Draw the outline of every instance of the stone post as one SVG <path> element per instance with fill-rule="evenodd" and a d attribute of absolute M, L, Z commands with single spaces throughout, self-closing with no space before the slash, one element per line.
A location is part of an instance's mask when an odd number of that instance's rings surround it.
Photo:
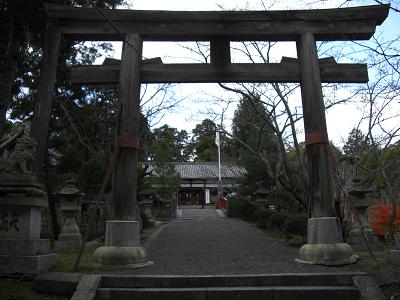
<path fill-rule="evenodd" d="M 35 274 L 46 271 L 57 262 L 57 255 L 49 253 L 50 240 L 40 238 L 41 224 L 41 211 L 43 207 L 47 207 L 47 201 L 43 186 L 38 182 L 37 178 L 29 169 L 28 163 L 34 160 L 36 142 L 25 134 L 21 132 L 22 136 L 15 140 L 15 145 L 12 150 L 13 143 L 8 144 L 6 147 L 1 147 L 8 142 L 0 145 L 0 149 L 3 150 L 0 160 L 0 268 L 0 273 L 7 274 L 17 273 L 24 274 Z"/>

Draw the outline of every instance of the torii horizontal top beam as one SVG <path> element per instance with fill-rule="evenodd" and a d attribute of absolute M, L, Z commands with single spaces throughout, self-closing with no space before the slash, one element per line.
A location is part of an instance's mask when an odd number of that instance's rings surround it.
<path fill-rule="evenodd" d="M 138 33 L 146 41 L 207 41 L 217 38 L 222 38 L 232 41 L 283 41 L 296 40 L 299 34 L 307 33 L 313 33 L 316 40 L 358 40 L 369 39 L 375 31 L 376 26 L 381 24 L 387 17 L 390 5 L 381 5 L 333 9 L 270 11 L 147 11 L 102 9 L 102 14 L 95 8 L 76 8 L 65 6 L 46 5 L 47 16 L 60 28 L 62 35 L 75 40 L 122 40 L 127 33 Z M 111 22 L 119 29 L 115 29 Z"/>
<path fill-rule="evenodd" d="M 212 64 L 164 64 L 160 63 L 156 60 L 143 61 L 141 68 L 141 83 L 199 83 L 222 82 L 300 82 L 300 67 L 297 59 L 283 58 L 281 63 L 259 64 L 229 64 L 222 66 L 216 66 Z M 324 58 L 319 61 L 322 82 L 337 83 L 364 83 L 368 81 L 367 65 L 363 64 L 337 64 L 333 58 Z M 117 60 L 113 60 L 115 64 L 111 64 L 82 66 L 73 66 L 71 74 L 71 82 L 78 84 L 101 85 L 114 85 L 118 84 L 120 67 Z"/>

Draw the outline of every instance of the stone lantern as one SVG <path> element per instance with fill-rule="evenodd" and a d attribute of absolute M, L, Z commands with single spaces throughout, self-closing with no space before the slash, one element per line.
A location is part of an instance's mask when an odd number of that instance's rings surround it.
<path fill-rule="evenodd" d="M 140 208 L 147 217 L 148 221 L 151 226 L 154 226 L 156 223 L 154 217 L 152 213 L 153 201 L 151 198 L 151 196 L 149 196 L 147 197 L 141 201 L 140 206 Z"/>
<path fill-rule="evenodd" d="M 78 225 L 76 221 L 78 217 L 81 210 L 80 199 L 80 190 L 74 185 L 76 184 L 75 180 L 69 179 L 64 187 L 57 193 L 61 200 L 61 209 L 63 221 L 63 224 L 61 232 L 59 235 L 59 240 L 55 242 L 55 249 L 61 251 L 72 251 L 79 250 L 82 242 L 82 236 Z"/>
<path fill-rule="evenodd" d="M 268 204 L 269 204 L 267 199 L 269 199 L 272 193 L 271 192 L 271 191 L 266 189 L 262 187 L 258 188 L 253 194 L 256 200 L 255 199 L 255 204 L 260 208 L 264 208 L 268 206 Z"/>
<path fill-rule="evenodd" d="M 353 217 L 353 221 L 352 228 L 349 234 L 348 242 L 354 250 L 359 251 L 363 251 L 367 250 L 364 238 L 362 237 L 361 226 L 372 247 L 375 248 L 378 244 L 377 238 L 374 235 L 373 231 L 368 222 L 368 208 L 372 205 L 371 201 L 366 195 L 374 191 L 374 189 L 368 188 L 361 184 L 361 180 L 356 178 L 352 181 L 354 182 L 353 187 L 350 192 L 353 207 L 357 212 L 360 223 Z"/>

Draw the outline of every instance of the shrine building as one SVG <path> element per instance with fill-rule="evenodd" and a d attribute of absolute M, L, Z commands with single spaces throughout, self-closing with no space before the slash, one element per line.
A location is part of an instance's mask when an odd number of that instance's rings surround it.
<path fill-rule="evenodd" d="M 180 187 L 177 192 L 178 196 L 178 205 L 198 205 L 202 204 L 202 201 L 213 203 L 217 202 L 218 178 L 218 162 L 178 162 L 174 163 L 175 171 L 180 175 L 181 179 Z M 237 185 L 246 172 L 245 169 L 232 162 L 223 162 L 221 165 L 221 180 L 225 195 L 231 192 Z M 148 171 L 153 171 L 152 176 L 157 176 L 154 171 L 153 165 L 150 163 Z"/>

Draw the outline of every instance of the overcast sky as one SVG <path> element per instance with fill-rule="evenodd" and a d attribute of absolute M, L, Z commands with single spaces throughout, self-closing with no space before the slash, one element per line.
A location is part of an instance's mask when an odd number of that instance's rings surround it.
<path fill-rule="evenodd" d="M 185 98 L 179 108 L 172 112 L 165 113 L 159 123 L 155 127 L 165 124 L 180 129 L 184 129 L 189 132 L 207 116 L 203 113 L 209 110 L 222 111 L 223 107 L 214 100 L 220 97 L 238 99 L 234 94 L 226 92 L 214 84 L 179 84 L 172 91 L 176 98 Z M 158 0 L 136 0 L 129 2 L 130 9 L 147 10 L 223 10 L 239 9 L 256 10 L 263 10 L 269 3 L 274 2 L 272 9 L 276 10 L 283 9 L 298 9 L 311 8 L 304 3 L 308 1 L 289 1 L 285 0 L 271 1 L 251 0 L 247 1 L 227 0 L 170 0 L 166 1 Z M 361 110 L 355 105 L 340 105 L 327 111 L 327 121 L 329 137 L 340 147 L 347 138 L 349 132 L 357 123 L 361 116 Z M 143 54 L 145 58 L 162 57 L 164 63 L 184 63 L 193 62 L 198 58 L 183 48 L 182 44 L 146 42 L 144 45 Z M 382 32 L 386 35 L 392 35 L 397 34 L 400 27 L 400 16 L 391 14 L 382 26 L 378 27 L 377 35 Z M 296 57 L 295 42 L 291 43 L 283 43 L 275 48 L 276 62 L 283 56 L 289 56 Z M 345 1 L 331 0 L 316 4 L 312 8 L 334 8 Z M 226 127 L 230 128 L 230 119 L 236 106 L 231 106 L 227 113 L 228 118 L 224 122 Z M 243 62 L 240 57 L 232 51 L 232 61 L 237 62 Z M 113 57 L 120 58 L 120 46 L 116 45 Z M 299 94 L 292 100 L 292 105 L 300 106 Z M 340 98 L 346 96 L 346 91 L 339 90 L 335 96 Z M 374 1 L 359 1 L 357 5 L 365 5 L 374 4 Z M 303 134 L 299 134 L 299 138 L 303 141 Z"/>

